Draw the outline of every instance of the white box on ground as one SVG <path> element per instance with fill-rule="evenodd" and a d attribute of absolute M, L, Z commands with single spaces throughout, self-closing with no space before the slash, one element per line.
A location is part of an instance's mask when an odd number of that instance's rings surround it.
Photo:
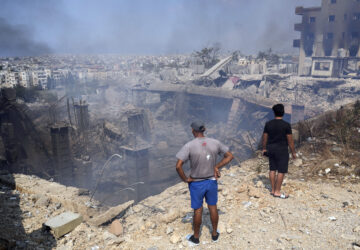
<path fill-rule="evenodd" d="M 74 213 L 70 212 L 65 212 L 55 217 L 50 219 L 46 222 L 45 221 L 45 226 L 49 227 L 52 231 L 55 237 L 59 238 L 69 232 L 76 228 L 82 221 L 83 220 L 81 215 L 79 214 Z"/>

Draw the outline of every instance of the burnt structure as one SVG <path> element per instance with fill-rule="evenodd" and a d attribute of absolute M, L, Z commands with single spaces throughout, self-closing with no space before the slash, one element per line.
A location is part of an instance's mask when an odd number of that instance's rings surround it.
<path fill-rule="evenodd" d="M 302 23 L 295 24 L 295 30 L 301 32 L 301 38 L 293 41 L 293 46 L 300 48 L 299 65 L 299 75 L 310 75 L 318 77 L 328 77 L 351 76 L 359 75 L 360 65 L 360 52 L 359 48 L 360 36 L 360 0 L 322 0 L 322 6 L 309 8 L 297 7 L 295 13 L 302 16 Z"/>
<path fill-rule="evenodd" d="M 89 128 L 89 116 L 88 105 L 86 102 L 82 101 L 78 102 L 80 103 L 74 104 L 75 113 L 75 117 L 77 125 L 77 126 L 81 132 L 84 132 L 88 130 Z"/>
<path fill-rule="evenodd" d="M 72 175 L 73 177 L 73 167 L 72 156 L 70 148 L 69 131 L 69 127 L 65 124 L 56 124 L 58 125 L 53 125 L 50 129 L 52 146 L 53 156 L 55 168 L 55 176 L 58 181 L 64 184 L 69 185 L 73 185 Z"/>

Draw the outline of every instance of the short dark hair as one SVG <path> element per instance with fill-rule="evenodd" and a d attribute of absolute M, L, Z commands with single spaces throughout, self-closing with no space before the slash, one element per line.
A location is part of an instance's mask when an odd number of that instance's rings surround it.
<path fill-rule="evenodd" d="M 273 106 L 272 109 L 274 113 L 275 116 L 278 117 L 283 117 L 285 112 L 284 109 L 284 105 L 282 104 L 277 104 Z"/>

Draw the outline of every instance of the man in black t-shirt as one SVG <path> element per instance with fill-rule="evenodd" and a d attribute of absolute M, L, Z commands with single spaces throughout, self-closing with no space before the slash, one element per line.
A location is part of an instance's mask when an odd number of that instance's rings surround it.
<path fill-rule="evenodd" d="M 284 115 L 284 107 L 282 104 L 278 104 L 272 107 L 275 117 L 276 118 L 266 123 L 264 130 L 263 137 L 263 154 L 269 157 L 269 166 L 270 168 L 269 177 L 271 184 L 271 194 L 275 197 L 283 198 L 284 199 L 289 197 L 289 196 L 280 192 L 282 183 L 285 175 L 288 171 L 288 167 L 289 155 L 288 147 L 290 147 L 293 159 L 297 158 L 296 157 L 294 143 L 292 135 L 291 125 L 287 122 L 282 119 Z"/>

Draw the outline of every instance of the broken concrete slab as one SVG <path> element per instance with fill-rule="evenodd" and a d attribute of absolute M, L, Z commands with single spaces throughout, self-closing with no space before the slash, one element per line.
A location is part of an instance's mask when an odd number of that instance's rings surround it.
<path fill-rule="evenodd" d="M 79 214 L 74 213 L 70 212 L 65 212 L 55 217 L 50 219 L 44 224 L 45 226 L 50 228 L 53 234 L 56 238 L 59 238 L 64 235 L 70 232 L 74 229 L 79 225 L 80 225 L 83 219 L 81 215 Z"/>
<path fill-rule="evenodd" d="M 89 224 L 96 226 L 99 226 L 108 222 L 109 222 L 117 216 L 125 212 L 128 208 L 134 204 L 134 200 L 130 200 L 132 201 L 129 201 L 120 205 L 111 208 L 104 213 L 96 217 L 89 220 Z"/>

